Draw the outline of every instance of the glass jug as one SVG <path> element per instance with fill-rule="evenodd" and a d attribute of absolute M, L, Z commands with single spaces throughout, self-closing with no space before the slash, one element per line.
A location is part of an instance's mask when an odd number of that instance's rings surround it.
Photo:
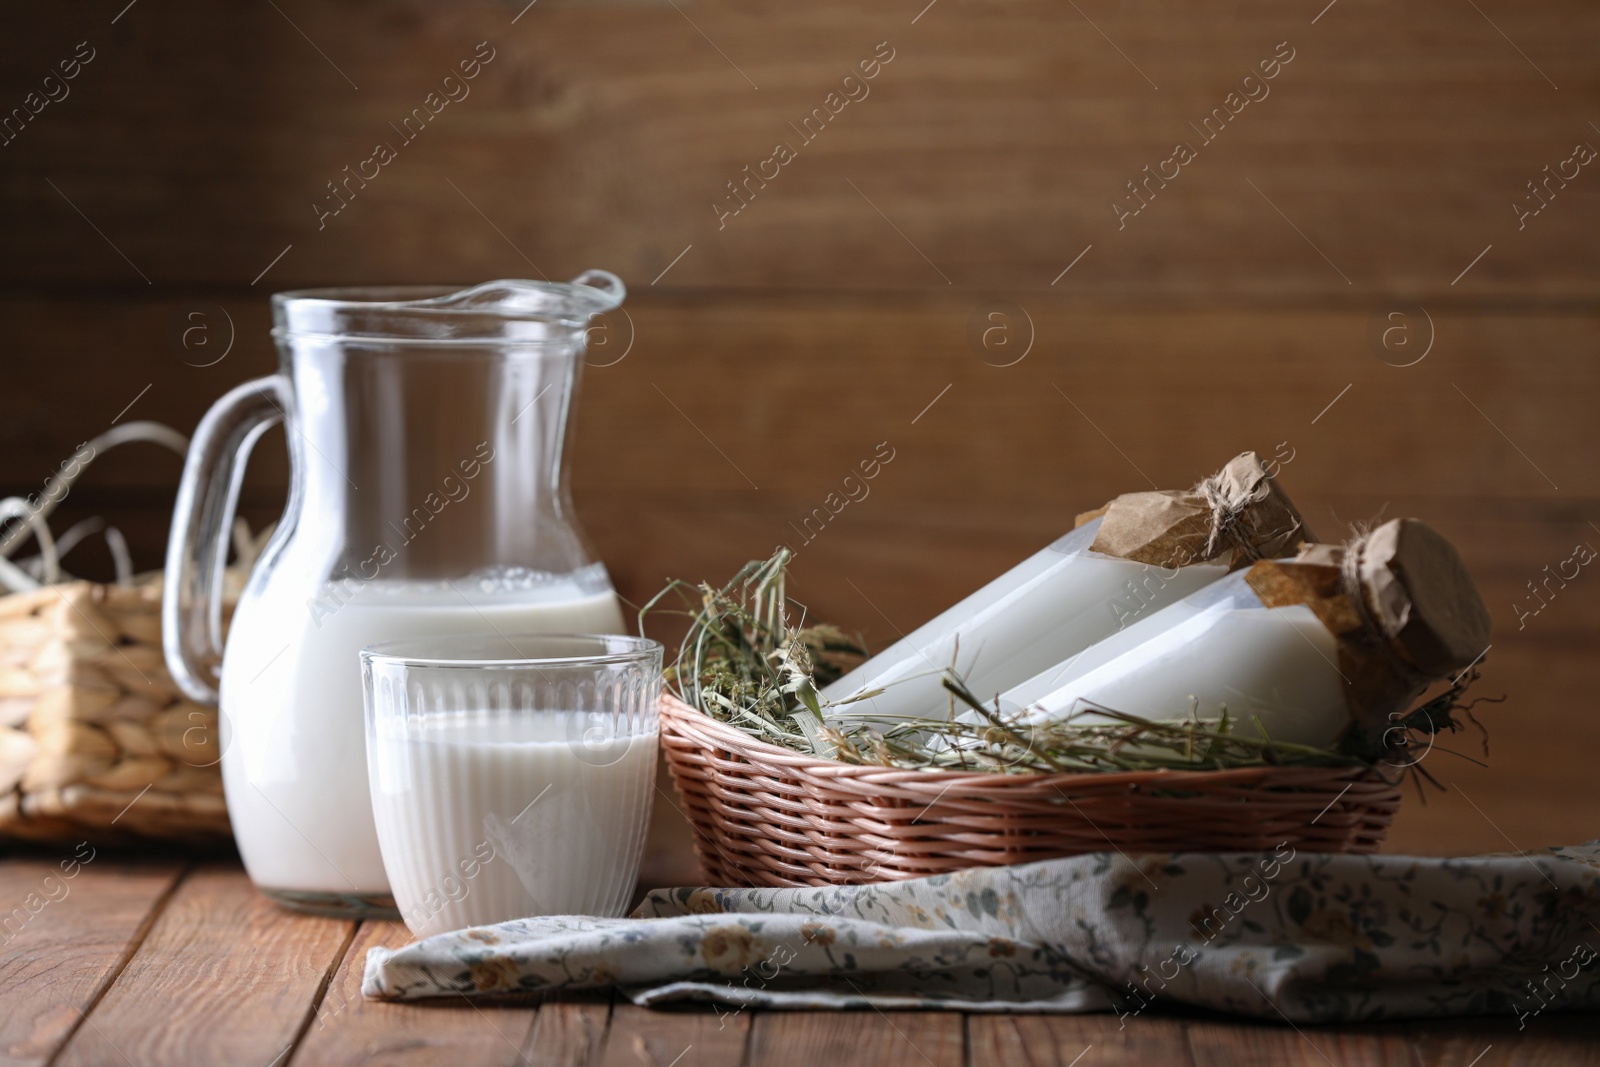
<path fill-rule="evenodd" d="M 223 781 L 234 835 L 252 882 L 280 904 L 327 915 L 393 916 L 370 803 L 364 745 L 359 649 L 381 641 L 464 632 L 620 632 L 623 620 L 607 573 L 577 527 L 566 481 L 566 446 L 590 317 L 620 306 L 626 289 L 612 273 L 590 270 L 569 284 L 498 281 L 463 290 L 353 289 L 279 293 L 272 298 L 280 373 L 236 387 L 213 405 L 194 434 L 178 495 L 166 562 L 162 633 L 168 668 L 189 698 L 220 705 Z M 237 604 L 223 649 L 220 593 L 230 531 L 246 457 L 261 433 L 280 420 L 285 426 L 292 470 L 287 508 Z"/>

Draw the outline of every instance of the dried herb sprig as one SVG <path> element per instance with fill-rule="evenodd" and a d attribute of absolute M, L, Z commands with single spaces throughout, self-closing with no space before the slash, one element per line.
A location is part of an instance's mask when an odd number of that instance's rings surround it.
<path fill-rule="evenodd" d="M 1193 718 L 1180 723 L 1153 721 L 1098 705 L 1084 708 L 1115 721 L 1081 725 L 1070 721 L 1034 724 L 1006 716 L 977 698 L 958 677 L 947 673 L 943 685 L 973 713 L 951 720 L 914 720 L 879 731 L 862 724 L 831 731 L 829 738 L 842 762 L 910 768 L 931 768 L 1008 773 L 1064 772 L 1075 773 L 1168 770 L 1211 770 L 1255 766 L 1346 766 L 1364 762 L 1353 755 L 1271 739 L 1256 719 L 1256 734 L 1235 730 L 1239 721 L 1224 711 L 1216 722 Z"/>
<path fill-rule="evenodd" d="M 667 670 L 668 679 L 686 704 L 770 742 L 803 752 L 830 757 L 833 749 L 824 735 L 818 686 L 828 684 L 866 656 L 865 649 L 842 630 L 831 625 L 791 626 L 785 586 L 789 549 L 780 549 L 771 559 L 748 563 L 721 589 L 674 580 L 640 610 L 641 633 L 647 615 L 670 595 L 677 594 L 685 609 L 675 612 L 691 620 L 674 662 Z"/>

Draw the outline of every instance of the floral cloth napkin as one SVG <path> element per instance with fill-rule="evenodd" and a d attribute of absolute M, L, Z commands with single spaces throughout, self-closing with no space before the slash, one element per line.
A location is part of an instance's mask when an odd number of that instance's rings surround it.
<path fill-rule="evenodd" d="M 1091 855 L 859 887 L 784 889 L 674 889 L 653 891 L 630 919 L 542 916 L 435 936 L 397 950 L 373 947 L 367 956 L 363 990 L 368 997 L 395 999 L 511 994 L 619 986 L 640 1005 L 686 1000 L 766 1008 L 925 1008 L 1004 1012 L 1112 1011 L 1134 1016 L 1156 1001 L 1180 1002 L 1239 1014 L 1316 1021 L 1491 1013 L 1530 1017 L 1547 1010 L 1600 1007 L 1600 840 L 1583 846 L 1461 859 L 1297 853 L 1287 845 L 1263 854 Z"/>

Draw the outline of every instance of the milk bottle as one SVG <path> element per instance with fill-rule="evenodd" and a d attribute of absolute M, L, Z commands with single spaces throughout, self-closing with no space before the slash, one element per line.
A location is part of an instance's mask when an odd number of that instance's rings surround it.
<path fill-rule="evenodd" d="M 952 669 L 979 698 L 988 700 L 1226 575 L 1233 564 L 1283 553 L 1312 538 L 1300 516 L 1254 452 L 1246 452 L 1192 490 L 1126 494 L 1086 522 L 820 691 L 834 719 L 858 718 L 879 725 L 910 718 L 936 718 L 949 714 L 950 701 L 941 680 Z"/>
<path fill-rule="evenodd" d="M 1417 519 L 1396 519 L 1343 546 L 1306 545 L 1296 558 L 1258 562 L 1176 603 L 1001 695 L 999 711 L 1027 723 L 1103 724 L 1120 721 L 1103 713 L 1106 709 L 1156 721 L 1179 723 L 1192 718 L 1217 727 L 1225 711 L 1233 733 L 1323 748 L 1343 743 L 1347 750 L 1376 757 L 1401 741 L 1400 720 L 1430 685 L 1459 675 L 1481 659 L 1489 644 L 1489 615 L 1463 562 L 1448 541 Z"/>

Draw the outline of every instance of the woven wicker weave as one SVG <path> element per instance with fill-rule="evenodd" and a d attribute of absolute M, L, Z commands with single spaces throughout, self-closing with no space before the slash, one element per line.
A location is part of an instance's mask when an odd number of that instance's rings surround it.
<path fill-rule="evenodd" d="M 1093 852 L 1263 851 L 1286 842 L 1301 852 L 1376 852 L 1400 803 L 1400 789 L 1364 767 L 1261 767 L 1221 771 L 1082 774 L 994 774 L 856 766 L 818 759 L 771 745 L 698 712 L 668 694 L 663 697 L 661 736 L 667 762 L 695 831 L 695 848 L 710 884 L 728 886 L 815 886 L 900 880 L 979 866 L 1005 865 Z"/>
<path fill-rule="evenodd" d="M 166 839 L 199 842 L 225 839 L 230 833 L 221 786 L 217 710 L 184 700 L 165 667 L 161 649 L 159 584 L 123 587 L 78 582 L 0 597 L 0 837 L 52 841 Z"/>

